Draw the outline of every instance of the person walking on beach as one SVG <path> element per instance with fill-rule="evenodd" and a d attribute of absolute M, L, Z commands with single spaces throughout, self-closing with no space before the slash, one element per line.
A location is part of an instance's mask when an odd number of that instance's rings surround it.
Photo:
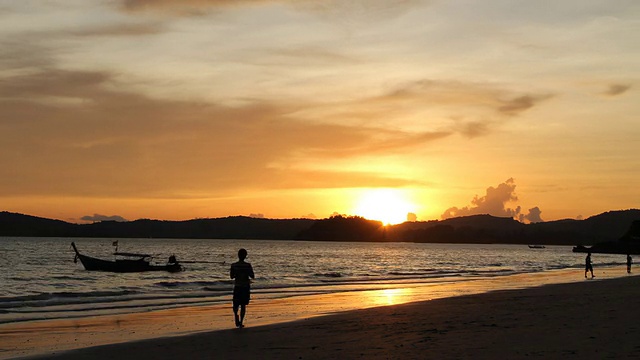
<path fill-rule="evenodd" d="M 234 279 L 233 300 L 233 309 L 236 327 L 240 328 L 244 327 L 243 322 L 246 312 L 246 307 L 249 303 L 250 299 L 250 287 L 251 279 L 255 279 L 255 277 L 251 264 L 244 261 L 247 256 L 247 250 L 242 248 L 238 252 L 239 261 L 231 264 L 230 275 L 231 279 Z M 240 307 L 240 315 L 238 315 L 238 310 Z"/>
<path fill-rule="evenodd" d="M 627 273 L 630 274 L 631 272 L 632 258 L 629 253 L 627 256 Z"/>
<path fill-rule="evenodd" d="M 585 259 L 585 278 L 587 278 L 587 273 L 590 272 L 591 274 L 591 278 L 593 278 L 595 277 L 593 273 L 593 268 L 591 260 L 591 253 L 588 253 L 588 254 Z"/>

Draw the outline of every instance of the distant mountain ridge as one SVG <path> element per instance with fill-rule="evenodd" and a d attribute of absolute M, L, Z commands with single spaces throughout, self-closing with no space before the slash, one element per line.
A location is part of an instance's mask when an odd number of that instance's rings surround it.
<path fill-rule="evenodd" d="M 336 216 L 326 219 L 269 219 L 238 216 L 220 218 L 173 221 L 142 219 L 127 222 L 105 221 L 88 224 L 75 224 L 62 221 L 3 211 L 0 215 L 0 236 L 11 237 L 93 237 L 116 238 L 190 238 L 213 239 L 255 239 L 278 240 L 402 242 L 443 243 L 500 243 L 561 245 L 592 244 L 603 241 L 617 240 L 626 235 L 634 221 L 640 221 L 640 209 L 630 209 L 606 212 L 583 220 L 569 219 L 529 224 L 523 224 L 513 219 L 488 215 L 477 215 L 420 222 L 408 222 L 391 226 L 383 226 L 381 222 L 357 217 Z"/>

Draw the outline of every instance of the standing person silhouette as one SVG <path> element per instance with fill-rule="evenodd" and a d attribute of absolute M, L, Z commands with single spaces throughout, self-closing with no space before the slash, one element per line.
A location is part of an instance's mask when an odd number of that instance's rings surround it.
<path fill-rule="evenodd" d="M 627 256 L 627 273 L 631 273 L 632 258 L 629 253 Z"/>
<path fill-rule="evenodd" d="M 247 256 L 247 251 L 243 248 L 238 251 L 239 261 L 232 264 L 230 270 L 230 275 L 231 279 L 234 279 L 233 302 L 233 309 L 236 327 L 240 328 L 244 327 L 243 322 L 246 312 L 246 305 L 248 305 L 250 300 L 250 287 L 251 279 L 255 279 L 255 277 L 251 264 L 244 261 Z M 238 314 L 238 310 L 240 307 L 240 317 Z"/>
<path fill-rule="evenodd" d="M 591 274 L 591 278 L 593 278 L 595 277 L 593 273 L 593 268 L 591 260 L 591 253 L 588 253 L 588 254 L 585 259 L 585 278 L 587 278 L 587 273 L 590 272 Z"/>

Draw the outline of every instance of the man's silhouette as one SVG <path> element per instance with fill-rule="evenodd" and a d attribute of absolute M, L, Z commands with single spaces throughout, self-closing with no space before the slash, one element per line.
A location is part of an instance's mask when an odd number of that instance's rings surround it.
<path fill-rule="evenodd" d="M 236 327 L 241 328 L 243 327 L 243 322 L 246 312 L 246 307 L 250 300 L 250 287 L 251 279 L 255 279 L 255 277 L 251 264 L 244 261 L 247 256 L 247 251 L 241 248 L 238 252 L 239 261 L 232 264 L 230 270 L 230 275 L 231 279 L 235 279 L 235 283 L 233 293 L 233 309 Z M 238 310 L 240 307 L 240 317 L 238 314 Z"/>
<path fill-rule="evenodd" d="M 587 273 L 590 272 L 591 274 L 591 278 L 593 278 L 595 277 L 593 273 L 593 268 L 591 260 L 591 253 L 588 253 L 588 254 L 585 259 L 585 278 L 587 278 Z"/>

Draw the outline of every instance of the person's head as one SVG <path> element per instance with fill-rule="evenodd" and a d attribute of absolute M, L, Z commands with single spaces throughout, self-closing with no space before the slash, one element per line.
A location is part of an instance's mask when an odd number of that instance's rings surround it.
<path fill-rule="evenodd" d="M 244 260 L 247 256 L 247 250 L 246 250 L 243 248 L 241 248 L 238 252 L 238 257 L 240 260 Z"/>

